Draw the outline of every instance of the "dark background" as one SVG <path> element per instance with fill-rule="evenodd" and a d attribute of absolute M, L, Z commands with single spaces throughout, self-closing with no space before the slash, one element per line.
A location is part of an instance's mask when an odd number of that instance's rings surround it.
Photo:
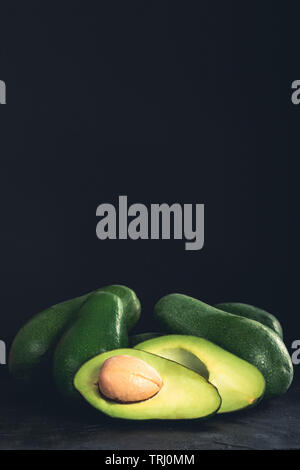
<path fill-rule="evenodd" d="M 26 2 L 10 5 L 1 1 L 0 32 L 0 78 L 7 83 L 7 106 L 0 106 L 1 206 L 1 311 L 0 338 L 9 345 L 18 328 L 33 314 L 50 305 L 110 283 L 121 283 L 132 287 L 141 299 L 143 310 L 138 330 L 152 329 L 152 308 L 157 299 L 170 292 L 187 293 L 209 303 L 236 301 L 251 303 L 274 313 L 281 321 L 287 346 L 300 337 L 300 317 L 298 311 L 297 258 L 297 176 L 294 156 L 300 109 L 290 103 L 291 82 L 299 77 L 300 68 L 297 56 L 297 11 L 293 2 L 256 1 L 140 2 L 62 2 L 58 8 L 51 2 Z M 127 195 L 130 203 L 205 203 L 205 247 L 200 251 L 185 251 L 183 241 L 101 241 L 96 238 L 96 207 L 103 202 L 117 204 L 119 195 Z"/>

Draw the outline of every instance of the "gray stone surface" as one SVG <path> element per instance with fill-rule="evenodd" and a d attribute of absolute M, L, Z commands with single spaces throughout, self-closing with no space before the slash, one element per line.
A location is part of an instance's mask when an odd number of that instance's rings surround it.
<path fill-rule="evenodd" d="M 129 422 L 109 419 L 89 409 L 70 408 L 57 398 L 40 397 L 31 400 L 23 396 L 22 391 L 15 392 L 10 381 L 6 378 L 0 381 L 1 389 L 0 449 L 66 449 L 151 450 L 240 449 L 300 449 L 300 384 L 294 384 L 288 393 L 283 397 L 263 402 L 255 408 L 226 415 L 218 415 L 204 421 L 192 422 Z"/>

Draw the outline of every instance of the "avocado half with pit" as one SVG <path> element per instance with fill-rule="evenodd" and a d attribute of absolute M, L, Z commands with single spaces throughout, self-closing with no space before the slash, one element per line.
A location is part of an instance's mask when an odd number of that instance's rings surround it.
<path fill-rule="evenodd" d="M 137 420 L 158 419 L 175 420 L 204 418 L 216 413 L 221 405 L 221 399 L 217 389 L 200 374 L 175 362 L 147 352 L 135 349 L 116 349 L 96 356 L 84 364 L 77 372 L 74 379 L 74 386 L 87 402 L 100 411 L 112 417 Z"/>
<path fill-rule="evenodd" d="M 222 404 L 217 413 L 223 413 L 238 410 L 252 406 L 258 403 L 261 399 L 264 393 L 265 387 L 265 381 L 263 376 L 259 370 L 254 366 L 211 342 L 202 338 L 185 335 L 168 335 L 149 340 L 136 345 L 135 348 L 151 353 L 176 362 L 196 372 L 204 377 L 217 388 L 222 400 Z M 199 396 L 195 403 L 200 400 Z"/>

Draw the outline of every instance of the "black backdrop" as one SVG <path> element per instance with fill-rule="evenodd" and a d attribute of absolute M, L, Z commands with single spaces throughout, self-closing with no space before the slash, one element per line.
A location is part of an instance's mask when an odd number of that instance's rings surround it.
<path fill-rule="evenodd" d="M 288 347 L 298 335 L 300 323 L 297 307 L 297 282 L 292 274 L 297 247 L 293 241 L 291 221 L 297 218 L 296 187 L 297 179 L 290 157 L 300 111 L 290 103 L 290 82 L 298 77 L 296 49 L 297 31 L 296 16 L 292 6 L 272 1 L 229 1 L 175 2 L 63 2 L 56 9 L 51 2 L 24 2 L 17 6 L 1 3 L 0 54 L 0 78 L 7 83 L 7 105 L 0 106 L 1 202 L 1 312 L 0 337 L 9 344 L 18 327 L 32 314 L 52 304 L 109 283 L 123 283 L 134 288 L 142 301 L 143 313 L 139 330 L 153 329 L 151 316 L 153 304 L 162 295 L 175 291 L 190 294 L 210 303 L 225 301 L 249 302 L 273 312 L 282 322 Z M 96 237 L 96 207 L 103 202 L 117 203 L 118 195 L 127 195 L 130 203 L 205 203 L 205 248 L 199 252 L 185 251 L 182 241 L 99 241 Z"/>

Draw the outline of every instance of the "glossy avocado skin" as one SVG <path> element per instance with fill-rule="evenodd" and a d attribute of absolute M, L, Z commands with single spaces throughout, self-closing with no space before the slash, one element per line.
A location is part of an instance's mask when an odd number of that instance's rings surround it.
<path fill-rule="evenodd" d="M 89 294 L 63 302 L 46 309 L 36 315 L 32 318 L 20 329 L 15 338 L 11 347 L 9 357 L 9 371 L 13 378 L 29 386 L 30 384 L 41 385 L 49 380 L 49 370 L 54 349 L 60 337 L 67 327 L 73 322 L 74 318 L 79 309 L 91 294 Z"/>
<path fill-rule="evenodd" d="M 166 420 L 199 419 L 208 417 L 216 413 L 221 405 L 221 399 L 217 389 L 197 373 L 174 362 L 146 352 L 133 349 L 117 349 L 96 356 L 82 366 L 75 375 L 74 384 L 75 388 L 88 403 L 101 412 L 111 417 L 132 420 Z M 98 381 L 100 369 L 105 360 L 117 355 L 129 355 L 142 360 L 154 368 L 163 380 L 163 385 L 160 391 L 152 398 L 142 401 L 127 404 L 115 402 L 107 399 L 99 393 Z"/>
<path fill-rule="evenodd" d="M 169 333 L 198 336 L 207 339 L 257 367 L 263 375 L 266 381 L 265 397 L 270 397 L 281 395 L 286 392 L 292 382 L 293 374 L 293 366 L 288 352 L 280 337 L 267 327 L 255 321 L 219 310 L 191 297 L 180 294 L 170 294 L 159 300 L 155 306 L 155 316 L 162 329 Z"/>
<path fill-rule="evenodd" d="M 63 333 L 74 323 L 78 317 L 80 308 L 84 303 L 95 291 L 87 294 L 58 304 L 44 310 L 31 318 L 19 331 L 16 336 L 10 349 L 9 362 L 9 368 L 11 376 L 18 381 L 30 388 L 40 389 L 44 386 L 49 384 L 51 375 L 51 366 L 54 350 Z M 140 317 L 141 306 L 139 300 L 133 290 L 123 285 L 110 285 L 99 289 L 99 291 L 110 292 L 118 296 L 122 300 L 125 318 L 128 331 L 133 327 Z"/>
<path fill-rule="evenodd" d="M 222 400 L 222 403 L 218 413 L 226 413 L 242 409 L 251 407 L 259 403 L 263 396 L 265 389 L 265 381 L 263 376 L 259 370 L 251 364 L 232 354 L 208 340 L 194 336 L 182 335 L 167 335 L 148 340 L 136 345 L 136 349 L 143 350 L 176 362 L 193 370 L 204 377 L 217 388 Z"/>
<path fill-rule="evenodd" d="M 243 303 L 231 302 L 226 303 L 220 303 L 215 305 L 214 307 L 220 310 L 237 315 L 250 319 L 257 321 L 270 328 L 282 338 L 283 338 L 283 333 L 282 328 L 280 323 L 276 317 L 270 313 L 264 310 L 254 306 L 247 304 Z"/>
<path fill-rule="evenodd" d="M 54 352 L 53 365 L 53 377 L 59 391 L 66 397 L 74 397 L 79 396 L 73 386 L 73 381 L 75 374 L 82 364 L 96 355 L 109 350 L 128 346 L 128 338 L 126 320 L 123 304 L 119 297 L 112 293 L 97 291 L 85 302 L 80 310 L 78 318 L 64 334 L 60 340 Z"/>

